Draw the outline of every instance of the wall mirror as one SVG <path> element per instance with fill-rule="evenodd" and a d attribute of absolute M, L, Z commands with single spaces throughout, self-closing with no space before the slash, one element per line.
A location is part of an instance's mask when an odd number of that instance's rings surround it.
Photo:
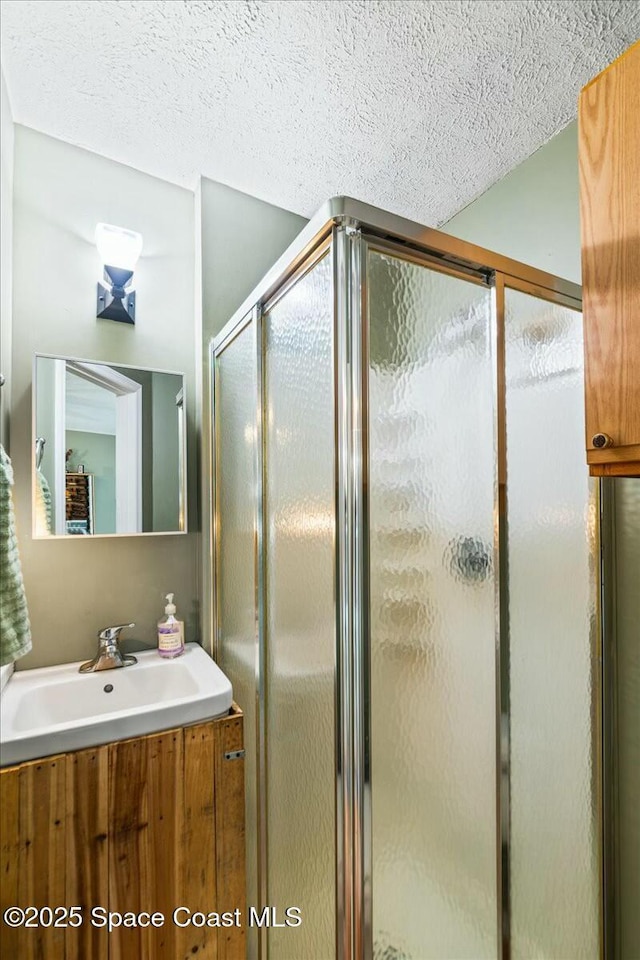
<path fill-rule="evenodd" d="M 34 372 L 33 503 L 33 537 L 134 535 L 186 532 L 186 464 L 185 379 L 183 374 L 61 357 L 36 355 Z"/>

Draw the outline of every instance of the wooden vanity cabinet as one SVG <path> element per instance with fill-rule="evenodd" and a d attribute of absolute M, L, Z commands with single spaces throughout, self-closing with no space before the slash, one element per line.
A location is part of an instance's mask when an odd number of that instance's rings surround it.
<path fill-rule="evenodd" d="M 242 960 L 245 956 L 245 870 L 243 716 L 235 704 L 228 717 L 10 767 L 0 771 L 0 828 L 3 913 L 10 906 L 44 908 L 60 907 L 80 907 L 83 920 L 81 927 L 51 925 L 12 929 L 0 920 L 0 955 L 15 960 L 157 960 Z M 93 906 L 110 911 L 162 913 L 166 919 L 161 927 L 117 927 L 111 933 L 89 921 Z M 173 911 L 180 906 L 206 914 L 240 909 L 242 927 L 178 926 L 172 922 Z"/>
<path fill-rule="evenodd" d="M 635 44 L 581 91 L 578 112 L 581 228 L 585 345 L 587 461 L 593 476 L 640 476 L 640 42 Z"/>

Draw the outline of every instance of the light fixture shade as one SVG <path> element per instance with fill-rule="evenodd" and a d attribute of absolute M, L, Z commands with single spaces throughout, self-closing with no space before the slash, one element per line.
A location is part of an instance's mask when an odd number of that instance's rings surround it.
<path fill-rule="evenodd" d="M 98 223 L 96 227 L 95 238 L 102 264 L 133 271 L 140 255 L 143 243 L 142 235 L 136 232 L 110 224 Z"/>

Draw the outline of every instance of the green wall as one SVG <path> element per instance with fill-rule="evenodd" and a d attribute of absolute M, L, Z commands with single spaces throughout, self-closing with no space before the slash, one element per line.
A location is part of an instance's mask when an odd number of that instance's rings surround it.
<path fill-rule="evenodd" d="M 154 372 L 152 376 L 152 422 L 153 438 L 152 445 L 153 467 L 153 530 L 177 530 L 179 526 L 180 462 L 178 416 L 176 397 L 182 385 L 182 378 Z"/>
<path fill-rule="evenodd" d="M 116 532 L 115 448 L 115 435 L 67 430 L 66 435 L 66 445 L 73 450 L 69 463 L 70 469 L 75 470 L 78 464 L 83 464 L 85 472 L 94 476 L 94 496 L 95 534 L 111 534 Z"/>
<path fill-rule="evenodd" d="M 577 132 L 576 123 L 571 123 L 558 135 L 440 228 L 445 232 L 576 282 L 581 283 Z"/>
<path fill-rule="evenodd" d="M 200 638 L 196 477 L 196 358 L 200 332 L 195 321 L 195 246 L 194 193 L 22 126 L 16 124 L 13 192 L 13 298 L 11 455 L 15 472 L 14 498 L 21 559 L 33 636 L 33 651 L 17 663 L 20 669 L 87 659 L 95 654 L 96 632 L 106 624 L 134 620 L 136 627 L 127 643 L 154 646 L 165 592 L 176 591 L 190 641 Z M 192 439 L 190 532 L 186 536 L 32 539 L 32 386 L 34 353 L 79 357 L 91 361 L 164 369 L 168 365 L 185 372 Z M 95 225 L 100 221 L 122 225 L 142 233 L 145 245 L 135 272 L 137 303 L 135 326 L 96 319 L 96 282 L 103 272 L 94 241 Z M 60 583 L 74 584 L 64 604 L 59 603 Z M 50 297 L 62 285 L 66 295 Z"/>
<path fill-rule="evenodd" d="M 275 261 L 308 222 L 304 218 L 207 178 L 201 178 L 203 335 L 205 343 L 221 329 Z"/>

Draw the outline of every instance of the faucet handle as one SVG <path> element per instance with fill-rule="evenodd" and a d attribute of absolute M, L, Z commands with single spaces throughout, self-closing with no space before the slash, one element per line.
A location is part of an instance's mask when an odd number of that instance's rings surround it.
<path fill-rule="evenodd" d="M 114 626 L 108 626 L 99 631 L 98 637 L 101 641 L 112 642 L 117 642 L 121 631 L 126 628 L 133 628 L 136 623 L 128 623 Z"/>

